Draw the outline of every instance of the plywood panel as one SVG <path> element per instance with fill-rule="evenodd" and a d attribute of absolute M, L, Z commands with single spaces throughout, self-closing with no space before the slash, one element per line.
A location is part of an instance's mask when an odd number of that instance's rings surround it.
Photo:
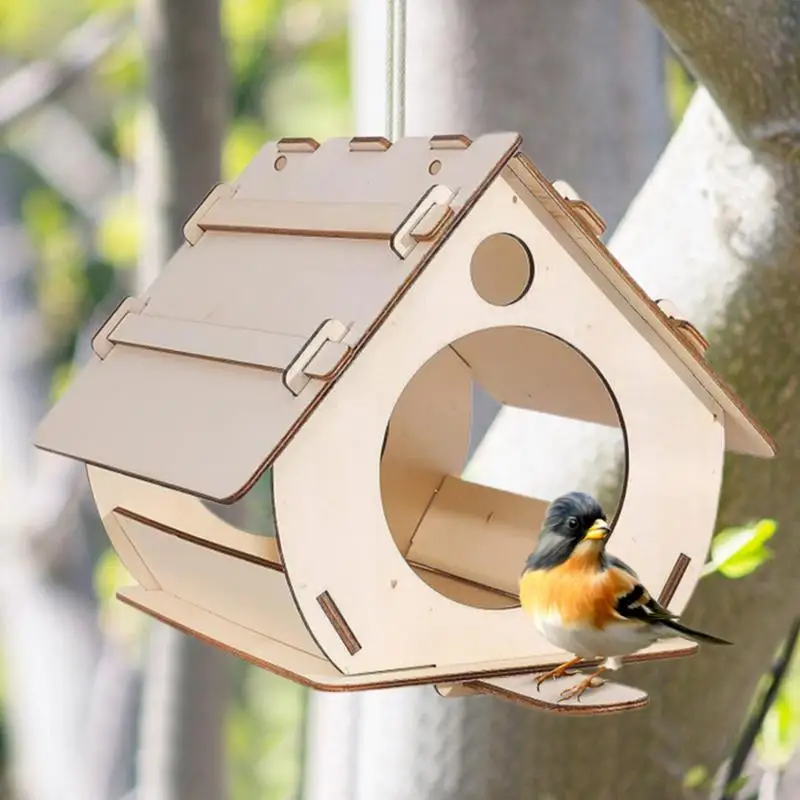
<path fill-rule="evenodd" d="M 164 591 L 149 591 L 136 587 L 125 587 L 116 594 L 121 601 L 200 639 L 282 676 L 308 684 L 319 684 L 340 679 L 340 673 L 322 656 L 300 650 L 242 626 Z"/>
<path fill-rule="evenodd" d="M 460 603 L 478 608 L 493 609 L 512 608 L 520 603 L 515 593 L 507 593 L 499 592 L 486 586 L 471 582 L 460 577 L 439 572 L 430 567 L 411 562 L 411 566 L 415 574 L 430 587 L 441 594 Z"/>
<path fill-rule="evenodd" d="M 547 506 L 545 502 L 475 484 L 451 476 L 446 478 L 420 525 L 408 555 L 410 560 L 516 595 L 522 566 L 535 545 L 538 532 Z"/>
<path fill-rule="evenodd" d="M 620 424 L 613 402 L 596 372 L 578 351 L 550 335 L 521 327 L 504 327 L 474 333 L 458 341 L 454 347 L 470 366 L 476 381 L 499 402 L 508 405 L 619 428 Z"/>
<path fill-rule="evenodd" d="M 37 445 L 53 442 L 57 451 L 92 463 L 220 501 L 235 499 L 240 489 L 257 476 L 263 461 L 307 410 L 324 383 L 315 379 L 298 398 L 284 388 L 279 373 L 117 345 L 104 360 L 91 362 L 42 423 L 37 436 Z"/>
<path fill-rule="evenodd" d="M 275 538 L 257 535 L 238 529 L 213 513 L 196 497 L 113 472 L 90 466 L 87 470 L 90 484 L 101 518 L 108 519 L 118 510 L 156 521 L 158 525 L 184 532 L 224 548 L 236 551 L 252 559 L 268 562 L 280 569 L 282 565 Z M 128 568 L 135 577 L 142 582 L 132 567 L 126 562 Z M 108 532 L 117 548 L 112 528 Z"/>
<path fill-rule="evenodd" d="M 162 590 L 258 633 L 308 653 L 319 655 L 320 651 L 304 626 L 293 600 L 283 573 L 191 543 L 176 536 L 155 529 L 139 521 L 118 515 L 118 521 L 154 576 Z"/>
<path fill-rule="evenodd" d="M 609 548 L 633 565 L 653 594 L 659 594 L 680 551 L 691 557 L 690 565 L 673 599 L 672 608 L 680 613 L 692 592 L 714 528 L 724 452 L 724 431 L 719 410 L 711 398 L 702 403 L 590 277 L 505 183 L 496 182 L 440 249 L 435 267 L 424 271 L 392 313 L 391 324 L 380 328 L 274 467 L 275 506 L 283 560 L 304 616 L 329 658 L 347 674 L 439 664 L 495 663 L 524 658 L 534 661 L 552 651 L 520 609 L 477 609 L 447 599 L 416 578 L 389 534 L 378 488 L 380 453 L 386 426 L 400 394 L 422 365 L 441 349 L 478 330 L 527 326 L 570 342 L 602 371 L 621 406 L 627 437 L 630 475 Z M 511 306 L 499 307 L 484 302 L 475 291 L 469 275 L 470 256 L 483 239 L 499 231 L 519 237 L 531 251 L 539 268 L 531 291 Z M 321 592 L 328 590 L 362 647 L 351 656 L 315 602 Z M 652 527 L 652 520 L 673 518 L 675 508 L 681 508 L 680 525 L 668 531 Z M 353 580 L 352 552 L 360 555 L 370 566 Z M 318 454 L 346 453 L 333 470 Z M 442 554 L 450 568 L 460 555 L 452 550 Z M 493 355 L 498 362 L 516 355 L 501 349 Z M 324 509 L 326 527 L 318 528 L 320 509 Z"/>
<path fill-rule="evenodd" d="M 380 479 L 385 513 L 393 537 L 401 552 L 406 552 L 419 522 L 446 475 L 460 472 L 466 460 L 469 445 L 471 414 L 471 381 L 469 369 L 453 350 L 444 349 L 423 366 L 398 399 L 389 424 L 385 448 L 380 465 Z"/>

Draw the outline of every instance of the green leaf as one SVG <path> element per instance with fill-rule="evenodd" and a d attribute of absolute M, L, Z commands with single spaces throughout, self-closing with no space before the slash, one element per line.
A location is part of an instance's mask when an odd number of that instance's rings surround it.
<path fill-rule="evenodd" d="M 762 547 L 757 550 L 749 552 L 741 552 L 730 558 L 718 567 L 717 571 L 726 577 L 732 579 L 740 578 L 754 571 L 772 557 L 773 553 L 768 548 Z"/>
<path fill-rule="evenodd" d="M 745 775 L 742 775 L 730 782 L 726 787 L 729 793 L 734 792 L 739 792 L 746 784 L 749 778 Z"/>
<path fill-rule="evenodd" d="M 755 570 L 772 556 L 772 552 L 765 544 L 777 531 L 777 521 L 770 519 L 763 519 L 755 523 L 745 526 L 726 529 L 715 536 L 712 542 L 710 559 L 702 571 L 702 577 L 717 571 L 729 578 L 739 578 Z"/>
<path fill-rule="evenodd" d="M 695 765 L 688 770 L 684 777 L 683 784 L 686 789 L 694 789 L 699 788 L 707 783 L 709 779 L 709 774 L 707 768 L 702 765 Z"/>

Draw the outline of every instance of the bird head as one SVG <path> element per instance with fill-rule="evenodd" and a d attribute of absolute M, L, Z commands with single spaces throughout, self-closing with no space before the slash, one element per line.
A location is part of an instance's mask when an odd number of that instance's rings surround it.
<path fill-rule="evenodd" d="M 579 547 L 589 553 L 601 554 L 605 548 L 606 542 L 611 532 L 605 513 L 596 499 L 586 493 L 578 492 L 571 492 L 555 499 L 548 508 L 544 519 L 536 548 L 529 561 L 528 566 L 551 567 L 564 561 Z"/>

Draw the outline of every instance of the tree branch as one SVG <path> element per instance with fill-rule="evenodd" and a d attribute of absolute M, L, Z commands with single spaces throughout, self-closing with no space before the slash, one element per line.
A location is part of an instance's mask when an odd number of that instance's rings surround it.
<path fill-rule="evenodd" d="M 800 71 L 797 64 L 797 54 L 800 50 L 800 3 L 789 0 L 641 0 L 650 11 L 675 49 L 723 110 L 729 123 L 743 142 L 754 149 L 783 159 L 800 157 L 800 118 L 797 114 L 797 99 L 800 95 Z"/>
<path fill-rule="evenodd" d="M 25 65 L 0 83 L 0 129 L 8 126 L 45 104 L 66 90 L 110 51 L 132 29 L 133 19 L 131 13 L 119 14 L 102 13 L 96 15 L 69 33 L 57 47 L 51 57 Z"/>
<path fill-rule="evenodd" d="M 800 617 L 796 617 L 793 622 L 785 642 L 771 668 L 769 685 L 746 724 L 728 766 L 720 800 L 734 800 L 738 793 L 736 784 L 741 776 L 765 719 L 777 697 L 792 660 L 800 633 Z"/>

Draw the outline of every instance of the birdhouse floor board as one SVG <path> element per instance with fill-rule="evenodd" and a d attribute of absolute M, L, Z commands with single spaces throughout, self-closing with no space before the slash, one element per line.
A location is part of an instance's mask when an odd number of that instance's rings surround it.
<path fill-rule="evenodd" d="M 531 532 L 539 529 L 547 504 L 542 501 L 469 482 L 453 476 L 447 476 L 432 500 L 420 523 L 407 556 L 408 560 L 498 592 L 505 597 L 518 596 L 518 582 L 520 567 L 531 550 L 534 537 Z"/>
<path fill-rule="evenodd" d="M 323 655 L 314 655 L 238 625 L 163 591 L 149 591 L 136 587 L 127 587 L 116 592 L 118 600 L 147 614 L 160 621 L 271 672 L 312 687 L 320 687 L 342 675 Z"/>
<path fill-rule="evenodd" d="M 557 666 L 563 659 L 557 653 L 546 657 L 536 666 L 512 666 L 502 669 L 456 671 L 434 667 L 423 667 L 358 675 L 344 675 L 326 659 L 292 647 L 234 623 L 162 591 L 149 591 L 136 587 L 128 587 L 116 593 L 119 600 L 173 627 L 269 671 L 320 691 L 350 691 L 433 684 L 452 688 L 452 692 L 463 691 L 457 687 L 472 687 L 470 691 L 483 691 L 523 702 L 546 705 L 551 693 L 544 687 L 556 681 L 547 681 L 538 696 L 525 699 L 527 687 L 535 687 L 534 681 L 536 676 Z M 658 643 L 647 650 L 624 658 L 624 664 L 692 655 L 698 649 L 694 643 L 678 639 Z M 613 686 L 629 692 L 621 700 L 619 693 L 600 695 L 610 699 L 615 711 L 622 701 L 641 704 L 638 691 L 612 682 Z M 588 707 L 588 690 L 577 710 Z M 573 710 L 574 704 L 563 703 L 560 710 Z M 506 697 L 510 693 L 518 694 L 518 698 Z M 557 689 L 567 688 L 562 682 Z M 579 680 L 578 676 L 572 676 L 571 681 Z M 587 667 L 595 662 L 586 662 Z"/>
<path fill-rule="evenodd" d="M 419 564 L 409 560 L 409 564 L 419 578 L 440 593 L 458 602 L 481 608 L 511 608 L 519 605 L 519 594 L 491 588 L 479 583 L 424 564 Z"/>

